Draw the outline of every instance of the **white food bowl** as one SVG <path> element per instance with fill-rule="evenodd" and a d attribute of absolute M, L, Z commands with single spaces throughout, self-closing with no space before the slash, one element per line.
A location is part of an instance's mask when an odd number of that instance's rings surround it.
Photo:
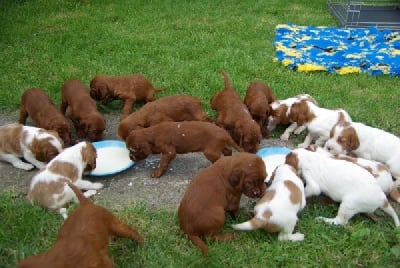
<path fill-rule="evenodd" d="M 257 155 L 261 157 L 266 165 L 267 177 L 265 178 L 265 182 L 269 182 L 271 176 L 276 167 L 281 164 L 285 163 L 285 158 L 287 154 L 291 152 L 291 149 L 290 149 L 286 147 L 267 147 L 260 149 L 257 153 Z"/>
<path fill-rule="evenodd" d="M 96 168 L 88 174 L 94 176 L 105 176 L 119 173 L 133 166 L 134 162 L 129 158 L 129 152 L 124 142 L 117 140 L 105 140 L 101 141 L 91 143 L 93 144 L 97 151 Z"/>

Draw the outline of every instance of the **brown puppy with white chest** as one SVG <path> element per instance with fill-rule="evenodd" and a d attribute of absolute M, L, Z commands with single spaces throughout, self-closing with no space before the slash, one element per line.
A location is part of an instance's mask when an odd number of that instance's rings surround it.
<path fill-rule="evenodd" d="M 37 127 L 46 129 L 47 130 L 53 130 L 57 132 L 59 136 L 64 142 L 67 146 L 71 144 L 71 126 L 68 120 L 60 111 L 54 104 L 50 98 L 42 89 L 38 88 L 32 88 L 25 91 L 22 96 L 21 101 L 19 123 L 24 124 L 26 123 L 26 119 L 30 116 Z"/>
<path fill-rule="evenodd" d="M 154 178 L 160 178 L 165 172 L 170 162 L 179 154 L 202 151 L 206 158 L 213 163 L 220 158 L 222 153 L 225 155 L 232 155 L 231 146 L 239 151 L 244 151 L 233 140 L 226 130 L 217 126 L 213 123 L 197 121 L 184 121 L 182 122 L 163 122 L 147 128 L 131 131 L 126 140 L 126 145 L 129 150 L 131 159 L 136 162 L 145 159 L 151 154 L 161 154 L 161 161 L 158 168 L 150 174 Z"/>
<path fill-rule="evenodd" d="M 57 240 L 53 246 L 48 252 L 35 256 L 30 257 L 20 262 L 16 267 L 19 268 L 41 268 L 50 267 L 54 268 L 85 267 L 96 267 L 100 268 L 110 267 L 114 267 L 113 261 L 108 254 L 108 246 L 111 237 L 128 238 L 140 244 L 143 244 L 143 239 L 136 229 L 121 221 L 106 209 L 93 203 L 90 199 L 86 198 L 76 186 L 72 183 L 67 184 L 75 193 L 79 200 L 81 206 L 74 210 L 62 226 L 58 234 Z"/>
<path fill-rule="evenodd" d="M 255 81 L 250 83 L 247 89 L 245 98 L 244 102 L 248 109 L 254 120 L 259 124 L 262 135 L 267 138 L 270 134 L 267 128 L 267 119 L 269 115 L 270 111 L 270 103 L 276 100 L 275 95 L 272 90 L 268 85 L 263 82 L 259 81 Z"/>
<path fill-rule="evenodd" d="M 154 88 L 151 82 L 142 74 L 133 74 L 131 75 L 116 76 L 96 75 L 90 82 L 90 94 L 93 99 L 100 101 L 106 104 L 116 99 L 123 100 L 124 104 L 121 120 L 131 113 L 133 104 L 138 101 L 143 101 L 148 102 L 153 101 L 155 93 L 165 88 Z"/>
<path fill-rule="evenodd" d="M 68 79 L 62 87 L 62 92 L 61 111 L 65 116 L 66 112 L 71 119 L 75 127 L 78 138 L 88 138 L 89 141 L 97 141 L 102 139 L 106 124 L 105 120 L 101 113 L 97 109 L 96 102 L 91 98 L 89 92 L 84 84 L 78 79 Z"/>
<path fill-rule="evenodd" d="M 246 106 L 243 102 L 238 92 L 233 89 L 227 73 L 223 69 L 222 73 L 225 80 L 225 89 L 214 94 L 210 101 L 212 109 L 216 110 L 218 114 L 217 120 L 216 121 L 217 125 L 223 127 L 229 131 L 232 131 L 232 138 L 247 152 L 255 153 L 257 151 L 261 138 L 261 130 L 250 114 Z"/>
<path fill-rule="evenodd" d="M 225 212 L 228 212 L 231 216 L 236 217 L 239 212 L 240 199 L 243 194 L 251 198 L 257 198 L 262 196 L 266 187 L 264 181 L 266 175 L 266 168 L 262 159 L 254 154 L 241 152 L 231 156 L 226 156 L 219 159 L 215 163 L 201 171 L 192 179 L 180 203 L 178 211 L 178 216 L 180 227 L 191 241 L 202 250 L 203 255 L 208 255 L 208 247 L 202 239 L 208 237 L 216 240 L 223 241 L 231 239 L 234 235 L 220 233 L 225 221 Z"/>
<path fill-rule="evenodd" d="M 202 108 L 201 102 L 197 97 L 186 95 L 176 95 L 172 96 L 168 96 L 160 98 L 152 102 L 147 103 L 141 108 L 124 119 L 120 121 L 118 128 L 118 136 L 125 141 L 127 137 L 132 130 L 149 127 L 164 121 L 212 121 L 210 119 Z"/>

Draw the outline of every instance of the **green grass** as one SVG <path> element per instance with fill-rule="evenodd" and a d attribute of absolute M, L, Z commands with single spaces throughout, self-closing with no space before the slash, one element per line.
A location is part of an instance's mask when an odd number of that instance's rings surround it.
<path fill-rule="evenodd" d="M 146 75 L 156 87 L 168 86 L 159 96 L 183 93 L 199 97 L 208 113 L 215 116 L 208 103 L 212 94 L 223 87 L 222 68 L 228 72 L 234 86 L 243 97 L 249 81 L 262 80 L 268 83 L 279 98 L 285 98 L 301 93 L 310 93 L 325 108 L 345 108 L 355 120 L 385 129 L 400 135 L 399 77 L 372 77 L 364 74 L 342 76 L 323 73 L 296 73 L 273 61 L 275 54 L 273 44 L 276 25 L 289 22 L 300 25 L 336 25 L 327 8 L 324 0 L 302 1 L 262 0 L 188 1 L 156 0 L 118 1 L 4 0 L 0 6 L 0 112 L 7 113 L 18 109 L 22 93 L 30 87 L 42 87 L 56 103 L 60 104 L 60 88 L 66 79 L 76 77 L 88 84 L 92 77 L 100 73 L 114 75 L 140 72 Z M 300 216 L 298 230 L 306 235 L 306 240 L 301 243 L 279 243 L 276 236 L 260 231 L 238 234 L 236 240 L 228 243 L 210 243 L 210 256 L 206 259 L 179 231 L 175 211 L 151 210 L 139 203 L 115 213 L 138 228 L 147 242 L 142 248 L 129 241 L 121 240 L 111 243 L 111 254 L 118 267 L 218 267 L 225 266 L 240 267 L 293 266 L 299 267 L 364 266 L 395 266 L 399 261 L 400 234 L 386 215 L 380 214 L 381 221 L 376 223 L 363 216 L 355 217 L 347 227 L 330 226 L 313 220 L 318 215 L 333 216 L 336 212 L 336 206 L 310 205 Z M 0 196 L 0 264 L 7 267 L 12 266 L 22 258 L 48 250 L 54 242 L 61 220 L 59 216 L 29 205 L 18 195 L 2 192 Z M 101 108 L 104 112 L 121 107 L 113 105 L 109 108 Z M 247 219 L 249 215 L 242 215 L 236 222 Z M 229 220 L 225 231 L 231 231 L 229 224 Z"/>
<path fill-rule="evenodd" d="M 378 212 L 379 221 L 375 222 L 365 216 L 357 216 L 352 219 L 350 224 L 344 227 L 330 225 L 314 220 L 318 216 L 333 216 L 337 209 L 335 205 L 324 206 L 311 202 L 300 215 L 297 230 L 305 234 L 305 241 L 296 243 L 292 242 L 278 242 L 276 234 L 269 234 L 261 230 L 250 232 L 237 232 L 234 240 L 226 243 L 209 241 L 210 256 L 206 258 L 201 255 L 200 250 L 194 247 L 179 229 L 175 211 L 151 210 L 142 204 L 135 204 L 120 211 L 113 212 L 116 216 L 136 227 L 145 239 L 145 243 L 142 247 L 127 239 L 122 239 L 111 242 L 110 251 L 111 256 L 115 261 L 117 267 L 271 267 L 396 267 L 399 261 L 400 245 L 400 230 L 395 229 L 390 218 Z M 0 261 L 5 267 L 12 266 L 22 258 L 46 251 L 51 247 L 56 238 L 58 230 L 62 223 L 61 217 L 56 213 L 49 213 L 38 207 L 34 207 L 27 203 L 23 196 L 13 193 L 0 193 L 0 214 L 3 218 L 0 222 Z M 233 232 L 229 224 L 246 220 L 250 217 L 244 211 L 236 221 L 229 218 L 223 232 Z"/>

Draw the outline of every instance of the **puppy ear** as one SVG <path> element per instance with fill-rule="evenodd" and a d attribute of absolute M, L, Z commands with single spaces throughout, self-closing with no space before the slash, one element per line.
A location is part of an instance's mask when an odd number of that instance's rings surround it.
<path fill-rule="evenodd" d="M 354 129 L 352 128 L 351 127 L 351 132 L 348 136 L 348 141 L 346 142 L 347 146 L 346 151 L 349 152 L 350 152 L 357 149 L 360 145 L 360 143 L 357 135 Z"/>
<path fill-rule="evenodd" d="M 242 171 L 238 168 L 235 168 L 232 172 L 229 181 L 232 187 L 236 188 L 240 185 L 242 177 Z"/>
<path fill-rule="evenodd" d="M 147 142 L 142 142 L 140 145 L 141 148 L 144 154 L 145 153 L 147 155 L 153 154 L 152 153 L 152 152 L 150 144 Z"/>
<path fill-rule="evenodd" d="M 287 164 L 291 166 L 297 171 L 298 171 L 298 158 L 296 154 L 292 152 L 290 152 L 290 153 L 286 155 L 285 162 Z"/>
<path fill-rule="evenodd" d="M 85 170 L 88 171 L 93 170 L 96 166 L 97 151 L 96 150 L 94 146 L 89 142 L 85 142 L 86 144 L 86 146 L 81 149 L 82 159 L 86 164 L 86 166 Z"/>

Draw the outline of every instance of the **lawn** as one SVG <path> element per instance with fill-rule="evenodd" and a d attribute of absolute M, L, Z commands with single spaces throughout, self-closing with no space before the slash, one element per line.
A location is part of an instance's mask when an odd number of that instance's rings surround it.
<path fill-rule="evenodd" d="M 222 68 L 229 73 L 234 87 L 243 97 L 249 81 L 261 80 L 267 83 L 279 98 L 286 98 L 301 93 L 310 93 L 324 108 L 345 108 L 354 119 L 400 135 L 400 82 L 398 77 L 358 75 L 337 75 L 320 72 L 312 73 L 295 72 L 273 61 L 275 54 L 273 43 L 276 24 L 293 23 L 298 25 L 331 26 L 337 25 L 326 7 L 326 1 L 238 0 L 211 1 L 133 0 L 109 1 L 105 0 L 89 1 L 3 0 L 0 6 L 0 113 L 15 112 L 19 106 L 21 94 L 28 88 L 39 87 L 45 90 L 56 104 L 60 104 L 60 89 L 64 81 L 73 77 L 78 78 L 88 85 L 91 78 L 97 74 L 115 75 L 141 72 L 157 87 L 169 87 L 156 96 L 172 95 L 183 93 L 199 97 L 208 113 L 214 117 L 209 101 L 214 92 L 223 88 Z M 114 214 L 137 227 L 147 242 L 141 247 L 128 240 L 112 241 L 110 250 L 117 267 L 262 267 L 270 266 L 305 267 L 352 267 L 356 266 L 379 267 L 396 267 L 400 260 L 400 231 L 395 229 L 390 218 L 378 211 L 378 223 L 363 215 L 357 216 L 345 227 L 328 225 L 314 220 L 316 216 L 334 216 L 337 209 L 336 205 L 323 206 L 312 202 L 300 215 L 297 230 L 305 234 L 306 240 L 300 243 L 278 242 L 276 235 L 258 231 L 237 234 L 235 241 L 224 243 L 209 242 L 211 255 L 206 258 L 184 237 L 177 224 L 176 211 L 152 210 L 141 204 L 134 204 Z M 29 205 L 19 193 L 2 191 L 0 195 L 0 267 L 11 267 L 22 258 L 48 250 L 53 243 L 62 221 L 60 216 Z M 228 220 L 224 231 L 232 231 L 229 225 L 249 218 L 243 212 L 238 220 Z M 111 107 L 100 107 L 102 112 L 121 108 L 118 104 Z"/>

